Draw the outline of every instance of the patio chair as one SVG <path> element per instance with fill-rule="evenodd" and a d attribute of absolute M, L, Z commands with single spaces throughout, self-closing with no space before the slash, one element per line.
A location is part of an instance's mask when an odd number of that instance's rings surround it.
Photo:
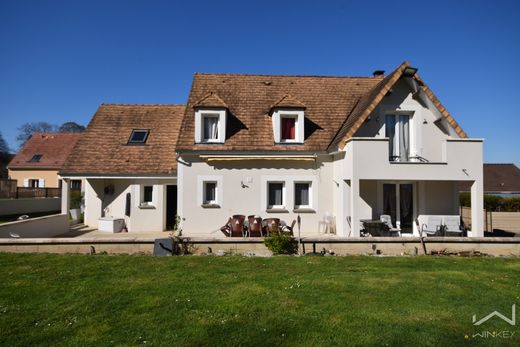
<path fill-rule="evenodd" d="M 248 215 L 248 232 L 250 237 L 262 237 L 262 218 L 259 216 L 254 215 L 250 215 L 249 217 Z"/>
<path fill-rule="evenodd" d="M 267 218 L 269 219 L 264 219 L 262 223 L 264 232 L 268 237 L 273 231 L 279 232 L 280 230 L 280 219 L 278 218 Z"/>
<path fill-rule="evenodd" d="M 221 231 L 226 237 L 230 237 L 231 235 L 231 224 L 232 218 L 230 217 L 226 223 L 225 225 L 220 228 Z"/>
<path fill-rule="evenodd" d="M 401 229 L 399 228 L 395 228 L 392 223 L 391 217 L 392 216 L 383 214 L 383 215 L 380 216 L 381 223 L 382 221 L 388 228 L 388 232 L 392 235 L 398 234 L 397 235 L 397 236 L 401 236 Z"/>
<path fill-rule="evenodd" d="M 442 236 L 443 234 L 443 230 L 442 219 L 441 217 L 433 216 L 429 216 L 428 219 L 427 224 L 422 224 L 420 231 L 422 235 L 422 233 L 426 234 L 426 236 Z"/>
<path fill-rule="evenodd" d="M 246 217 L 243 215 L 233 215 L 231 219 L 231 237 L 244 237 L 246 234 L 246 230 L 244 226 L 244 222 Z"/>
<path fill-rule="evenodd" d="M 293 220 L 290 226 L 289 226 L 283 221 L 280 222 L 281 226 L 281 231 L 285 233 L 287 233 L 292 236 L 293 236 L 293 232 L 295 224 L 296 224 L 296 220 Z"/>
<path fill-rule="evenodd" d="M 460 217 L 458 216 L 446 216 L 443 218 L 444 224 L 444 232 L 445 236 L 464 236 L 461 234 L 463 234 L 460 223 Z"/>

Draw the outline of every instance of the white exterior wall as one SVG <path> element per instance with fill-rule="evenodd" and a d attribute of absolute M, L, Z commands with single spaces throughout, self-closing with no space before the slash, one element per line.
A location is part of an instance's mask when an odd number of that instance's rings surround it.
<path fill-rule="evenodd" d="M 323 218 L 326 212 L 335 215 L 333 187 L 333 164 L 330 156 L 320 157 L 315 161 L 288 161 L 284 162 L 279 160 L 226 161 L 209 164 L 195 156 L 183 155 L 180 160 L 187 162 L 188 166 L 178 162 L 179 180 L 179 213 L 183 219 L 182 226 L 184 235 L 206 235 L 223 236 L 219 229 L 225 224 L 229 217 L 235 214 L 250 215 L 258 215 L 264 218 L 279 218 L 290 224 L 298 216 L 294 209 L 294 195 L 293 182 L 298 181 L 312 181 L 312 194 L 315 198 L 314 208 L 315 212 L 300 213 L 302 224 L 301 235 L 316 235 L 318 231 L 318 224 Z M 282 213 L 266 212 L 267 189 L 267 180 L 286 181 L 286 204 L 287 212 Z M 215 181 L 220 180 L 217 189 L 219 208 L 205 208 L 201 206 L 201 186 L 204 178 Z M 243 188 L 242 183 L 248 186 Z"/>
<path fill-rule="evenodd" d="M 163 179 L 87 179 L 85 187 L 85 224 L 94 228 L 98 228 L 98 219 L 102 217 L 111 217 L 124 219 L 129 232 L 153 232 L 165 230 L 166 216 L 166 185 L 176 185 L 176 179 L 165 180 Z M 145 185 L 153 185 L 153 208 L 144 208 L 140 207 L 141 195 L 141 187 Z M 125 216 L 126 198 L 126 193 L 131 193 L 131 206 L 130 217 Z M 107 185 L 114 185 L 114 193 L 111 195 L 105 194 L 104 190 Z"/>

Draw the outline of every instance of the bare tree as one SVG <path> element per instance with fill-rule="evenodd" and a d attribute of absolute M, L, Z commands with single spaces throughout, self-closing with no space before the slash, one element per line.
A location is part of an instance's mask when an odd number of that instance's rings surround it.
<path fill-rule="evenodd" d="M 57 126 L 46 122 L 28 122 L 30 123 L 25 123 L 21 125 L 18 129 L 19 133 L 16 139 L 20 144 L 20 146 L 23 146 L 33 133 L 42 132 L 57 132 Z"/>

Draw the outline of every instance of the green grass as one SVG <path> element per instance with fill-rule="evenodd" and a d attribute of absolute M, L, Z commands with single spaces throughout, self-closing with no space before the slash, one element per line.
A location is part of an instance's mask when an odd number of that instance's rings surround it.
<path fill-rule="evenodd" d="M 221 257 L 167 257 L 83 255 L 0 254 L 0 345 L 12 346 L 63 345 L 83 346 L 138 345 L 190 346 L 213 345 L 229 346 L 282 345 L 314 346 L 345 345 L 396 346 L 520 345 L 520 325 L 513 327 L 497 319 L 476 328 L 472 324 L 471 318 L 474 313 L 480 318 L 496 309 L 510 317 L 513 302 L 520 308 L 520 263 L 518 259 L 485 258 L 425 257 L 406 258 L 394 257 L 277 257 L 269 258 Z M 517 334 L 508 340 L 501 339 L 463 338 L 481 330 L 513 330 Z"/>
<path fill-rule="evenodd" d="M 49 211 L 45 212 L 39 212 L 27 213 L 23 213 L 8 215 L 4 215 L 0 216 L 0 224 L 15 221 L 22 215 L 27 215 L 31 218 L 33 218 L 62 213 L 60 212 L 62 211 Z"/>

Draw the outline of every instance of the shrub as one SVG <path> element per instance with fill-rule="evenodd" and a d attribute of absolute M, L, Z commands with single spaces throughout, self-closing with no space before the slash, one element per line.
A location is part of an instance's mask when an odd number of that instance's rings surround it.
<path fill-rule="evenodd" d="M 297 245 L 291 236 L 283 232 L 273 231 L 270 236 L 265 238 L 264 243 L 269 250 L 274 254 L 295 254 L 297 251 Z"/>
<path fill-rule="evenodd" d="M 484 195 L 484 208 L 488 211 L 499 212 L 520 212 L 520 197 L 504 198 L 499 196 L 493 195 Z M 471 207 L 471 194 L 468 192 L 463 192 L 459 194 L 460 206 Z"/>

